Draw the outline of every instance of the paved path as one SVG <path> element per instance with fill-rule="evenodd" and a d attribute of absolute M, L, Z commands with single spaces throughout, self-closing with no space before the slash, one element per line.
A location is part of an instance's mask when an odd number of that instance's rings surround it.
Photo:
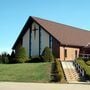
<path fill-rule="evenodd" d="M 77 74 L 74 64 L 73 66 L 73 62 L 69 61 L 68 62 L 64 61 L 65 62 L 60 62 L 62 63 L 62 67 L 63 67 L 66 78 L 69 83 L 74 82 L 78 82 L 79 77 L 78 72 Z"/>
<path fill-rule="evenodd" d="M 18 83 L 12 82 L 14 83 L 10 82 L 0 82 L 0 90 L 90 90 L 90 84 L 48 84 L 46 83 L 47 84 L 39 83 Z"/>

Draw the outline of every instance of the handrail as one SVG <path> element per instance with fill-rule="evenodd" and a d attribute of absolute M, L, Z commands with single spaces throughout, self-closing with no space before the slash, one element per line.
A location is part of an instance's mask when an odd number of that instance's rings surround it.
<path fill-rule="evenodd" d="M 79 56 L 83 58 L 84 59 L 89 59 L 90 58 L 90 54 L 80 54 Z"/>
<path fill-rule="evenodd" d="M 85 78 L 85 74 L 86 76 L 85 70 L 79 65 L 81 64 L 79 64 L 75 61 L 73 62 L 76 68 L 76 69 L 78 72 L 81 78 L 82 77 L 84 80 Z"/>

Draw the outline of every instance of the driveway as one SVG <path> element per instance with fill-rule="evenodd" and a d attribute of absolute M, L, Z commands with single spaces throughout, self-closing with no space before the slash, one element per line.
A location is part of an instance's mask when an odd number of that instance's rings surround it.
<path fill-rule="evenodd" d="M 0 82 L 0 90 L 90 90 L 90 84 L 49 84 L 45 83 L 47 84 L 41 83 L 23 83 L 9 82 Z"/>

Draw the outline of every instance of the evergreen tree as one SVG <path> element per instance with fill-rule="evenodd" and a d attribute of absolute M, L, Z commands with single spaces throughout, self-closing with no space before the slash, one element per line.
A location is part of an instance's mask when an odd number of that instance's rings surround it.
<path fill-rule="evenodd" d="M 53 61 L 54 61 L 54 58 L 51 50 L 49 49 L 51 48 L 46 47 L 45 48 L 42 54 L 42 57 L 44 61 L 50 61 L 48 62 Z"/>
<path fill-rule="evenodd" d="M 15 55 L 15 58 L 17 62 L 22 63 L 26 62 L 28 59 L 27 54 L 26 56 L 26 51 L 24 47 L 20 47 L 17 51 Z"/>

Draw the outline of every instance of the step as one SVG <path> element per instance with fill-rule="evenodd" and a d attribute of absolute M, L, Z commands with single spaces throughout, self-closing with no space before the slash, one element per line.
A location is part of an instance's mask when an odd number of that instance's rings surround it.
<path fill-rule="evenodd" d="M 73 62 L 61 62 L 62 64 L 63 69 L 67 80 L 69 82 L 74 81 L 78 82 L 79 76 L 73 64 Z"/>

